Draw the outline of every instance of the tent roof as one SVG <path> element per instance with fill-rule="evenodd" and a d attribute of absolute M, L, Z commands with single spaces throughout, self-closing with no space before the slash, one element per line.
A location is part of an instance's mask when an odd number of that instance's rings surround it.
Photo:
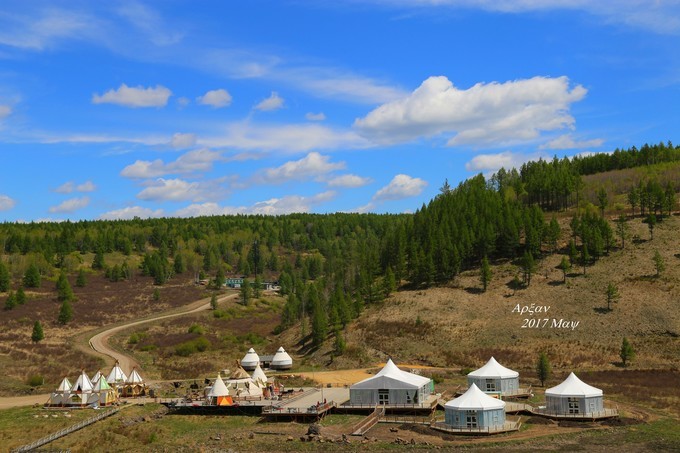
<path fill-rule="evenodd" d="M 483 392 L 473 383 L 464 394 L 446 403 L 445 408 L 460 410 L 488 410 L 501 409 L 505 407 L 505 402 L 501 400 L 492 397 Z"/>
<path fill-rule="evenodd" d="M 72 389 L 72 385 L 70 382 L 67 377 L 64 377 L 57 389 L 57 392 L 68 392 Z"/>
<path fill-rule="evenodd" d="M 249 379 L 250 375 L 240 366 L 230 375 L 229 380 L 234 380 Z"/>
<path fill-rule="evenodd" d="M 117 384 L 125 383 L 128 379 L 127 375 L 123 371 L 118 362 L 117 361 L 111 371 L 107 377 L 107 382 Z"/>
<path fill-rule="evenodd" d="M 259 364 L 260 360 L 260 358 L 253 348 L 250 348 L 245 355 L 241 361 L 241 365 L 249 366 L 253 366 Z"/>
<path fill-rule="evenodd" d="M 280 365 L 288 364 L 292 364 L 292 359 L 289 354 L 285 351 L 283 347 L 280 347 L 275 354 L 272 359 L 271 364 L 275 366 Z"/>
<path fill-rule="evenodd" d="M 217 397 L 228 396 L 229 392 L 227 387 L 222 379 L 219 373 L 215 382 L 208 392 L 208 397 Z"/>
<path fill-rule="evenodd" d="M 257 384 L 266 385 L 267 381 L 268 380 L 266 375 L 262 369 L 259 364 L 258 364 L 253 372 L 251 376 L 251 379 Z"/>
<path fill-rule="evenodd" d="M 132 372 L 125 383 L 130 384 L 143 384 L 144 382 L 143 378 L 142 378 L 135 368 Z"/>
<path fill-rule="evenodd" d="M 96 392 L 100 392 L 104 391 L 111 390 L 111 388 L 108 383 L 106 379 L 102 374 L 99 379 L 97 381 L 94 387 L 94 391 Z"/>
<path fill-rule="evenodd" d="M 71 389 L 72 392 L 91 392 L 93 389 L 93 385 L 91 381 L 83 369 L 80 375 L 74 384 Z"/>
<path fill-rule="evenodd" d="M 431 381 L 429 378 L 421 376 L 401 370 L 389 359 L 384 368 L 373 376 L 363 380 L 351 386 L 352 389 L 417 389 L 427 384 Z"/>
<path fill-rule="evenodd" d="M 96 383 L 102 375 L 101 370 L 98 370 L 95 374 L 91 379 L 91 381 L 93 384 L 97 384 Z"/>
<path fill-rule="evenodd" d="M 469 377 L 490 378 L 498 378 L 502 379 L 507 378 L 515 378 L 519 376 L 518 372 L 511 370 L 501 365 L 496 361 L 494 357 L 491 357 L 485 365 L 478 369 L 469 373 L 468 375 Z"/>
<path fill-rule="evenodd" d="M 560 384 L 545 391 L 545 396 L 582 397 L 587 397 L 602 396 L 603 394 L 602 390 L 589 385 L 580 380 L 572 371 L 569 376 Z"/>

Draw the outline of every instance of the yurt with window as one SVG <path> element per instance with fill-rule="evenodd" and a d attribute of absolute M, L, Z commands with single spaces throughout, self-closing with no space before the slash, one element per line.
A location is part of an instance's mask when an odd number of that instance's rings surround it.
<path fill-rule="evenodd" d="M 48 405 L 51 406 L 63 406 L 69 404 L 69 398 L 72 385 L 68 378 L 65 376 L 56 390 L 56 391 L 51 393 L 50 398 Z"/>
<path fill-rule="evenodd" d="M 469 387 L 474 384 L 481 390 L 486 393 L 490 393 L 503 395 L 517 393 L 519 390 L 519 373 L 503 366 L 496 361 L 492 356 L 485 365 L 478 369 L 469 373 L 467 377 Z"/>
<path fill-rule="evenodd" d="M 219 373 L 218 376 L 214 383 L 210 388 L 207 393 L 206 404 L 216 406 L 231 406 L 233 403 L 232 397 L 229 394 L 229 390 L 227 386 Z"/>
<path fill-rule="evenodd" d="M 350 405 L 373 405 L 377 404 L 388 405 L 422 405 L 435 388 L 432 379 L 400 370 L 390 358 L 383 369 L 371 377 L 350 386 Z"/>
<path fill-rule="evenodd" d="M 475 383 L 472 383 L 467 391 L 462 395 L 450 401 L 445 404 L 445 425 L 458 429 L 465 429 L 485 431 L 489 431 L 502 430 L 505 423 L 505 402 L 499 399 L 490 396 L 480 390 Z"/>
<path fill-rule="evenodd" d="M 603 391 L 587 384 L 582 381 L 572 372 L 562 383 L 545 391 L 546 403 L 546 414 L 575 416 L 576 414 L 588 417 L 596 413 L 604 412 Z"/>
<path fill-rule="evenodd" d="M 270 367 L 275 370 L 289 370 L 292 366 L 292 359 L 290 355 L 285 351 L 283 347 L 280 347 L 276 352 L 272 359 Z"/>
<path fill-rule="evenodd" d="M 126 381 L 123 388 L 123 396 L 128 397 L 135 397 L 144 396 L 146 393 L 146 385 L 143 379 L 136 369 L 133 369 L 130 375 Z"/>
<path fill-rule="evenodd" d="M 85 406 L 90 403 L 90 398 L 93 394 L 93 384 L 87 375 L 83 369 L 81 373 L 71 388 L 68 399 L 69 403 L 67 404 L 74 406 Z"/>
<path fill-rule="evenodd" d="M 260 358 L 253 348 L 250 348 L 245 355 L 241 361 L 240 364 L 242 368 L 248 371 L 253 371 L 259 366 L 260 362 Z"/>

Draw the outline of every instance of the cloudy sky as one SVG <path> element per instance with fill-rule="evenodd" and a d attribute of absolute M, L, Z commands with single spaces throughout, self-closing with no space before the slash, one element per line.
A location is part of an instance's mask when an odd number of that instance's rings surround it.
<path fill-rule="evenodd" d="M 528 159 L 606 151 L 651 142 L 680 141 L 680 7 L 677 0 L 585 0 L 282 0 L 235 2 L 211 1 L 38 1 L 5 3 L 0 10 L 0 221 L 111 219 L 246 213 L 279 214 L 294 212 L 413 212 L 434 196 L 447 177 L 452 186 L 472 175 L 519 165 Z"/>

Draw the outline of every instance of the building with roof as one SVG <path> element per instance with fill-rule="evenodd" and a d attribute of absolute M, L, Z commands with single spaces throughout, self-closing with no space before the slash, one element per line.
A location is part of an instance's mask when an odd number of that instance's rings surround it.
<path fill-rule="evenodd" d="M 231 406 L 233 403 L 232 397 L 229 394 L 229 390 L 227 386 L 219 373 L 217 378 L 213 384 L 209 389 L 206 396 L 206 405 L 223 406 Z"/>
<path fill-rule="evenodd" d="M 519 373 L 503 366 L 496 361 L 492 356 L 485 365 L 467 375 L 468 385 L 471 386 L 474 384 L 482 391 L 486 393 L 503 395 L 504 396 L 515 395 L 520 393 L 519 380 Z"/>
<path fill-rule="evenodd" d="M 400 370 L 390 358 L 383 369 L 373 376 L 350 386 L 350 398 L 349 405 L 366 406 L 373 406 L 377 404 L 394 406 L 403 405 L 419 406 L 425 404 L 428 398 L 434 391 L 433 379 Z"/>
<path fill-rule="evenodd" d="M 271 360 L 270 367 L 275 370 L 287 370 L 291 368 L 293 362 L 291 356 L 285 351 L 283 347 L 280 347 L 276 352 L 276 353 Z"/>
<path fill-rule="evenodd" d="M 555 418 L 590 419 L 617 417 L 619 412 L 615 409 L 609 409 L 605 408 L 602 390 L 589 385 L 580 380 L 572 371 L 567 378 L 560 384 L 545 391 L 546 403 L 545 407 L 539 408 L 536 412 L 542 415 Z"/>
<path fill-rule="evenodd" d="M 146 393 L 146 385 L 143 379 L 136 369 L 133 369 L 126 381 L 123 387 L 123 397 L 135 397 L 144 396 Z"/>
<path fill-rule="evenodd" d="M 248 371 L 254 371 L 260 364 L 260 359 L 259 355 L 255 352 L 254 348 L 250 348 L 240 362 L 240 366 L 244 369 Z"/>

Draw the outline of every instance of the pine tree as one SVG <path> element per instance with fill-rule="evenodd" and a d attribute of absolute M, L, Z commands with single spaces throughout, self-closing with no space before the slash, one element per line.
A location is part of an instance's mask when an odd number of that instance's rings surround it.
<path fill-rule="evenodd" d="M 99 248 L 98 248 L 93 259 L 91 266 L 92 269 L 99 270 L 104 269 L 104 255 L 103 251 Z"/>
<path fill-rule="evenodd" d="M 27 297 L 23 287 L 20 286 L 17 290 L 16 294 L 15 296 L 17 305 L 22 305 L 26 303 L 27 299 Z"/>
<path fill-rule="evenodd" d="M 542 352 L 539 356 L 536 369 L 538 378 L 541 382 L 541 386 L 545 386 L 545 382 L 550 378 L 551 372 L 551 368 L 549 360 L 545 352 Z"/>
<path fill-rule="evenodd" d="M 628 225 L 626 221 L 626 217 L 623 213 L 616 219 L 616 230 L 619 237 L 621 241 L 621 249 L 625 248 L 625 240 L 628 235 Z"/>
<path fill-rule="evenodd" d="M 622 343 L 620 353 L 620 357 L 622 361 L 624 368 L 629 361 L 633 360 L 635 356 L 635 352 L 632 346 L 626 337 L 624 337 Z"/>
<path fill-rule="evenodd" d="M 252 291 L 251 286 L 248 280 L 244 278 L 243 283 L 241 286 L 240 292 L 241 298 L 241 304 L 245 306 L 249 306 L 252 296 Z"/>
<path fill-rule="evenodd" d="M 17 305 L 16 300 L 15 294 L 11 291 L 10 291 L 5 302 L 4 309 L 7 310 L 11 310 Z"/>
<path fill-rule="evenodd" d="M 492 271 L 486 256 L 485 255 L 481 262 L 480 273 L 480 281 L 482 285 L 484 293 L 487 289 L 492 277 Z"/>
<path fill-rule="evenodd" d="M 338 355 L 342 355 L 346 349 L 346 343 L 342 334 L 342 330 L 340 329 L 336 329 L 335 332 L 335 353 Z"/>
<path fill-rule="evenodd" d="M 73 309 L 69 299 L 65 299 L 62 304 L 60 310 L 58 317 L 58 322 L 63 325 L 67 324 L 72 319 L 73 315 Z"/>
<path fill-rule="evenodd" d="M 395 291 L 397 286 L 395 276 L 392 270 L 391 266 L 387 266 L 383 280 L 383 289 L 385 297 L 389 297 L 390 294 Z"/>
<path fill-rule="evenodd" d="M 11 281 L 9 272 L 5 264 L 0 261 L 0 292 L 5 292 L 9 291 Z"/>
<path fill-rule="evenodd" d="M 563 256 L 560 264 L 559 267 L 563 272 L 563 283 L 566 283 L 566 277 L 569 270 L 571 269 L 571 265 L 568 258 L 565 256 Z"/>
<path fill-rule="evenodd" d="M 36 320 L 34 324 L 32 333 L 31 338 L 33 342 L 38 342 L 44 339 L 44 333 L 43 328 L 40 322 L 41 321 Z"/>
<path fill-rule="evenodd" d="M 650 235 L 650 240 L 653 240 L 653 234 L 657 221 L 656 215 L 652 213 L 650 213 L 647 218 L 646 220 L 648 227 Z"/>
<path fill-rule="evenodd" d="M 41 277 L 40 272 L 38 268 L 35 264 L 31 264 L 27 269 L 24 275 L 23 282 L 24 287 L 29 288 L 36 288 L 40 287 L 41 281 Z"/>
<path fill-rule="evenodd" d="M 620 296 L 617 286 L 610 282 L 607 287 L 605 295 L 606 295 L 607 305 L 607 310 L 611 312 L 611 303 L 616 302 L 619 300 Z"/>
<path fill-rule="evenodd" d="M 67 301 L 65 300 L 71 301 L 75 299 L 74 294 L 66 275 L 65 272 L 61 272 L 56 284 L 57 292 L 57 298 L 60 302 Z"/>
<path fill-rule="evenodd" d="M 603 188 L 605 187 L 602 187 L 598 190 L 597 195 L 598 205 L 601 211 L 601 216 L 604 217 L 604 212 L 608 205 L 608 196 L 607 191 Z"/>
<path fill-rule="evenodd" d="M 658 278 L 660 275 L 665 269 L 665 263 L 663 258 L 657 249 L 655 252 L 653 258 L 654 263 L 656 271 L 656 277 Z"/>
<path fill-rule="evenodd" d="M 87 283 L 86 280 L 86 276 L 85 272 L 83 268 L 80 268 L 78 274 L 76 281 L 76 286 L 80 288 L 85 287 Z"/>
<path fill-rule="evenodd" d="M 214 292 L 211 296 L 210 302 L 210 306 L 212 310 L 216 310 L 218 306 L 217 301 L 217 297 L 215 293 Z"/>
<path fill-rule="evenodd" d="M 531 280 L 531 278 L 536 269 L 536 265 L 533 257 L 530 252 L 526 251 L 522 259 L 522 268 L 524 276 L 524 284 L 529 287 Z"/>

